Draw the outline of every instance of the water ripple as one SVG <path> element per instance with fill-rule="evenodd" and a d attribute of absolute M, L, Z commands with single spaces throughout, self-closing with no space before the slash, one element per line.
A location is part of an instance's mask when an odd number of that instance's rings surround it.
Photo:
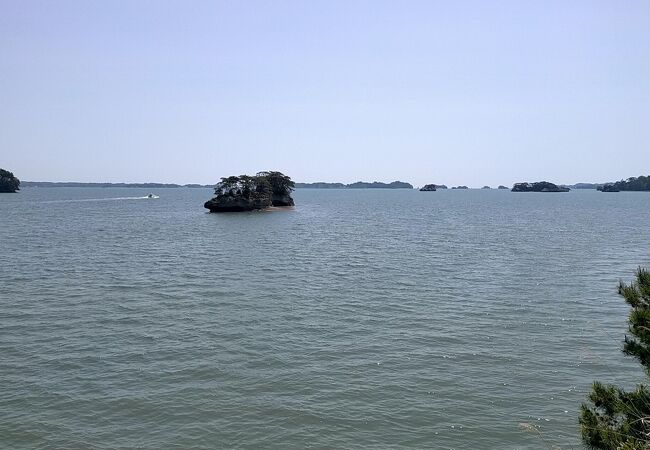
<path fill-rule="evenodd" d="M 54 189 L 26 189 L 16 196 L 0 196 L 0 239 L 4 257 L 0 263 L 0 447 L 13 448 L 336 448 L 478 448 L 533 449 L 578 446 L 577 411 L 594 379 L 630 386 L 644 377 L 638 365 L 620 353 L 628 308 L 615 295 L 617 279 L 630 279 L 637 264 L 650 265 L 650 211 L 637 206 L 647 198 L 634 193 L 607 196 L 592 192 L 574 192 L 564 195 L 518 195 L 500 191 L 442 191 L 424 195 L 416 191 L 297 191 L 295 210 L 260 214 L 205 214 L 201 207 L 210 190 L 166 189 L 156 201 L 135 202 L 148 192 L 136 189 Z"/>

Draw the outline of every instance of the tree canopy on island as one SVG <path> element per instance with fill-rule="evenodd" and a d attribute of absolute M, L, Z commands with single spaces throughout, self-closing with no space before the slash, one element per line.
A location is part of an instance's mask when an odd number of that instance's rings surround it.
<path fill-rule="evenodd" d="M 15 177 L 13 173 L 3 169 L 0 169 L 0 192 L 5 193 L 13 193 L 19 190 L 20 186 L 20 180 L 16 177 Z"/>
<path fill-rule="evenodd" d="M 541 181 L 539 182 L 530 183 L 526 182 L 520 183 L 515 183 L 511 191 L 514 192 L 568 192 L 570 189 L 566 187 L 558 186 L 553 183 L 545 181 Z"/>
<path fill-rule="evenodd" d="M 646 176 L 632 177 L 625 180 L 621 180 L 614 183 L 610 183 L 598 188 L 598 190 L 605 191 L 613 191 L 611 192 L 620 191 L 650 191 L 650 175 Z"/>
<path fill-rule="evenodd" d="M 240 196 L 244 198 L 253 198 L 270 197 L 270 185 L 266 179 L 259 179 L 246 175 L 236 176 L 222 177 L 220 182 L 215 187 L 215 195 L 220 196 Z"/>
<path fill-rule="evenodd" d="M 285 175 L 280 172 L 274 171 L 264 171 L 262 172 L 258 172 L 254 178 L 261 179 L 265 179 L 270 185 L 272 194 L 277 195 L 288 195 L 295 189 L 295 184 L 290 177 Z"/>
<path fill-rule="evenodd" d="M 273 195 L 281 196 L 290 194 L 294 189 L 294 183 L 291 178 L 279 172 L 274 171 L 266 172 L 258 172 L 255 176 L 244 175 L 236 176 L 222 177 L 220 182 L 215 187 L 215 195 L 219 196 L 228 195 L 234 196 L 237 195 L 246 198 L 260 198 L 269 197 Z"/>
<path fill-rule="evenodd" d="M 589 404 L 582 404 L 580 422 L 583 441 L 591 448 L 609 450 L 638 450 L 650 448 L 650 390 L 642 383 L 633 391 L 626 391 L 616 386 L 594 382 L 591 392 L 588 397 Z M 631 284 L 620 283 L 618 292 L 632 308 L 629 317 L 629 331 L 631 335 L 625 337 L 623 352 L 636 358 L 644 367 L 646 375 L 650 375 L 650 273 L 645 269 L 639 268 L 636 274 L 636 280 Z"/>

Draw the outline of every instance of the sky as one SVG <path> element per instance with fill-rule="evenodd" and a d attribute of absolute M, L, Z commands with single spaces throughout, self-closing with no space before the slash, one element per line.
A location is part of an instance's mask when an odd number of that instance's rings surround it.
<path fill-rule="evenodd" d="M 214 183 L 223 176 L 278 169 L 299 182 L 407 181 L 417 186 L 427 183 L 479 186 L 545 180 L 560 183 L 611 181 L 650 173 L 650 1 L 638 1 L 354 1 L 185 1 L 154 0 L 68 1 L 0 0 L 0 167 L 13 171 L 21 180 L 40 181 Z"/>

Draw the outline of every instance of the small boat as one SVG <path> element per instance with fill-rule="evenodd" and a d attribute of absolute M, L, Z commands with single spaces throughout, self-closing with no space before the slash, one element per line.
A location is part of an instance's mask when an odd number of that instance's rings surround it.
<path fill-rule="evenodd" d="M 149 193 L 146 197 L 146 198 L 151 199 L 155 199 L 159 198 L 159 196 L 152 194 L 154 193 Z"/>

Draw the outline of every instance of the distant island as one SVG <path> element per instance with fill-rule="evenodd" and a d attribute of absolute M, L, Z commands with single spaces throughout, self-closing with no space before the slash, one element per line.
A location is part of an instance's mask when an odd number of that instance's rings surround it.
<path fill-rule="evenodd" d="M 393 189 L 411 189 L 415 188 L 411 184 L 406 182 L 396 181 L 390 183 L 376 182 L 377 181 L 371 183 L 358 181 L 350 184 L 321 182 L 309 183 L 295 183 L 295 188 L 298 189 L 366 189 L 370 188 Z"/>
<path fill-rule="evenodd" d="M 290 194 L 294 188 L 294 182 L 287 176 L 279 172 L 271 171 L 269 172 L 260 172 L 253 176 L 246 175 L 225 177 L 215 186 L 215 197 L 205 203 L 204 207 L 212 212 L 235 212 L 259 210 L 268 208 L 272 206 L 294 206 L 294 201 Z"/>
<path fill-rule="evenodd" d="M 510 189 L 509 188 L 503 185 L 499 185 L 497 189 L 504 190 Z"/>
<path fill-rule="evenodd" d="M 491 187 L 487 185 L 486 185 L 481 188 L 483 189 L 491 189 Z"/>
<path fill-rule="evenodd" d="M 528 182 L 516 183 L 511 190 L 513 192 L 567 192 L 571 190 L 566 187 L 559 186 L 555 184 L 544 181 L 539 182 L 529 183 Z"/>
<path fill-rule="evenodd" d="M 13 173 L 4 169 L 0 169 L 0 193 L 13 193 L 17 192 L 20 188 L 21 181 L 16 177 L 15 177 Z"/>
<path fill-rule="evenodd" d="M 436 191 L 436 185 L 434 184 L 427 184 L 418 190 L 425 192 L 431 192 Z"/>
<path fill-rule="evenodd" d="M 468 187 L 464 185 L 460 185 L 460 186 L 453 187 L 450 189 L 457 189 L 462 190 L 469 189 Z"/>
<path fill-rule="evenodd" d="M 598 190 L 604 192 L 634 191 L 650 191 L 650 176 L 645 176 L 633 177 L 613 183 L 608 183 L 602 186 L 598 186 Z"/>
<path fill-rule="evenodd" d="M 567 185 L 564 187 L 568 187 L 572 189 L 596 189 L 602 186 L 604 184 L 594 183 L 577 183 L 573 185 Z"/>
<path fill-rule="evenodd" d="M 347 185 L 340 183 L 316 182 L 314 183 L 295 183 L 295 188 L 298 189 L 342 189 L 347 188 Z"/>

